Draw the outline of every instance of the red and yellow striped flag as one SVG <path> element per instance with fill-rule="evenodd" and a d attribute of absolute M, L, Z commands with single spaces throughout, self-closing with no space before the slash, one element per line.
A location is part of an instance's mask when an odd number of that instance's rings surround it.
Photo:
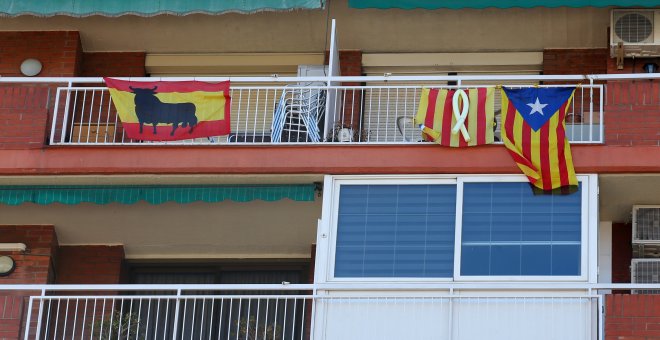
<path fill-rule="evenodd" d="M 163 141 L 182 140 L 203 137 L 209 137 L 230 134 L 230 82 L 211 83 L 196 81 L 166 82 L 162 81 L 150 82 L 127 81 L 109 78 L 103 78 L 108 88 L 127 137 L 136 140 Z"/>
<path fill-rule="evenodd" d="M 504 143 L 513 159 L 535 188 L 548 192 L 557 189 L 562 193 L 570 193 L 577 188 L 578 183 L 573 165 L 569 142 L 566 137 L 565 128 L 565 118 L 573 97 L 575 88 L 556 87 L 551 88 L 540 88 L 502 89 L 502 135 Z"/>
<path fill-rule="evenodd" d="M 458 95 L 456 89 L 445 89 L 423 88 L 418 109 L 414 123 L 422 129 L 422 136 L 425 140 L 437 143 L 441 145 L 455 147 L 473 146 L 494 143 L 494 88 L 480 88 L 462 89 L 468 97 L 467 103 L 463 102 L 463 97 Z M 456 110 L 459 114 L 467 108 L 467 115 L 464 124 L 469 140 L 465 139 L 465 134 L 460 131 L 453 133 L 452 129 L 456 126 L 457 119 L 454 113 Z M 460 97 L 454 100 L 455 95 Z"/>

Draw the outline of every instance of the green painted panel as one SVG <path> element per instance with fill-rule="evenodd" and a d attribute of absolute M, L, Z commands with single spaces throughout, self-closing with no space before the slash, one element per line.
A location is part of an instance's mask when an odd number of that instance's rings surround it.
<path fill-rule="evenodd" d="M 129 14 L 143 16 L 151 16 L 161 14 L 168 14 L 181 15 L 197 13 L 217 14 L 231 12 L 250 13 L 264 11 L 285 11 L 297 9 L 318 9 L 323 8 L 325 0 L 162 0 L 158 1 L 150 0 L 23 0 L 0 0 L 0 15 L 13 16 L 27 14 L 41 16 L 66 15 L 73 16 L 86 16 L 93 15 L 116 16 Z"/>
<path fill-rule="evenodd" d="M 660 0 L 349 0 L 349 6 L 353 8 L 373 8 L 386 9 L 391 8 L 412 9 L 416 8 L 427 9 L 436 9 L 445 8 L 450 9 L 473 8 L 507 8 L 518 7 L 522 8 L 543 7 L 607 7 L 611 6 L 632 7 L 653 7 L 660 6 Z"/>
<path fill-rule="evenodd" d="M 71 205 L 84 203 L 107 204 L 111 203 L 134 204 L 140 201 L 145 201 L 151 204 L 161 204 L 167 202 L 175 202 L 183 204 L 200 201 L 207 202 L 219 202 L 225 200 L 230 200 L 240 202 L 246 202 L 255 200 L 274 201 L 285 199 L 290 199 L 296 201 L 314 201 L 315 184 L 302 184 L 300 185 L 244 185 L 188 186 L 0 186 L 0 204 L 17 205 L 25 203 L 45 204 L 59 203 Z"/>

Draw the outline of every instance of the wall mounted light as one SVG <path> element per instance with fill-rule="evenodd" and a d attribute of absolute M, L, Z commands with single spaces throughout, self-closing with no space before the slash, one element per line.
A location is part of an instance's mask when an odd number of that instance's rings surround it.
<path fill-rule="evenodd" d="M 643 67 L 644 72 L 649 73 L 656 73 L 658 69 L 658 65 L 654 63 L 645 63 Z"/>
<path fill-rule="evenodd" d="M 36 59 L 32 58 L 27 58 L 29 59 L 26 59 L 21 63 L 20 68 L 22 74 L 29 77 L 38 75 L 41 71 L 42 69 L 42 65 L 40 61 Z"/>
<path fill-rule="evenodd" d="M 14 270 L 16 266 L 15 262 L 13 258 L 9 256 L 0 256 L 0 277 L 10 275 Z"/>
<path fill-rule="evenodd" d="M 24 243 L 0 243 L 0 252 L 8 252 L 13 251 L 18 252 L 22 252 L 26 251 L 27 247 Z"/>

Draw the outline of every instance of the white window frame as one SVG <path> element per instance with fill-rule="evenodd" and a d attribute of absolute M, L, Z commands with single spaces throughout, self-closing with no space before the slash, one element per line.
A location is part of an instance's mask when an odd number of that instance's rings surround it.
<path fill-rule="evenodd" d="M 589 276 L 589 249 L 591 246 L 591 239 L 596 238 L 596 232 L 592 230 L 592 223 L 590 223 L 589 199 L 590 193 L 589 176 L 579 175 L 577 180 L 582 184 L 581 195 L 581 225 L 580 256 L 581 261 L 580 266 L 580 275 L 574 276 L 517 275 L 487 276 L 461 275 L 462 245 L 462 236 L 463 188 L 464 183 L 514 183 L 527 182 L 526 176 L 458 176 L 457 182 L 456 233 L 455 238 L 454 277 L 456 282 L 461 282 L 468 281 L 472 282 L 491 281 L 496 281 L 517 282 L 521 281 L 530 282 L 553 282 L 557 281 L 566 282 L 586 282 Z"/>
<path fill-rule="evenodd" d="M 456 185 L 456 179 L 448 177 L 447 178 L 437 177 L 436 178 L 403 176 L 391 176 L 386 179 L 381 176 L 342 176 L 336 178 L 332 184 L 331 203 L 330 210 L 332 214 L 329 226 L 328 240 L 329 246 L 328 261 L 326 262 L 328 270 L 327 281 L 340 282 L 442 282 L 449 282 L 453 281 L 453 277 L 443 278 L 403 277 L 358 277 L 354 278 L 350 277 L 334 277 L 337 234 L 338 209 L 339 205 L 340 189 L 342 185 Z M 323 210 L 326 211 L 326 197 L 324 197 L 324 205 Z"/>
<path fill-rule="evenodd" d="M 582 282 L 596 282 L 597 275 L 598 177 L 594 174 L 576 176 L 582 185 L 581 196 L 581 267 L 579 276 L 460 276 L 463 192 L 463 183 L 486 182 L 528 182 L 524 175 L 446 175 L 343 175 L 337 176 L 327 175 L 324 184 L 323 211 L 318 230 L 317 241 L 317 255 L 315 275 L 315 283 L 324 283 L 328 282 L 343 283 L 351 282 L 360 283 L 376 282 L 381 283 L 438 282 Z M 341 185 L 443 185 L 456 185 L 456 214 L 454 254 L 454 270 L 453 277 L 445 278 L 403 277 L 348 277 L 334 277 L 337 233 L 338 208 Z"/>

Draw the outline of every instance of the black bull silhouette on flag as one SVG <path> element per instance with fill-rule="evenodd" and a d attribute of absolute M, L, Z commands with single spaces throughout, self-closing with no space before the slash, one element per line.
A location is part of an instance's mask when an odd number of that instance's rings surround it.
<path fill-rule="evenodd" d="M 192 103 L 164 103 L 156 96 L 158 85 L 151 88 L 136 88 L 129 86 L 130 90 L 135 94 L 135 111 L 140 125 L 139 131 L 142 135 L 144 124 L 152 124 L 153 128 L 153 135 L 157 134 L 156 126 L 160 123 L 168 124 L 172 124 L 172 130 L 170 134 L 172 137 L 180 124 L 182 128 L 189 127 L 189 133 L 192 133 L 194 128 L 198 122 L 196 115 L 196 106 Z"/>

